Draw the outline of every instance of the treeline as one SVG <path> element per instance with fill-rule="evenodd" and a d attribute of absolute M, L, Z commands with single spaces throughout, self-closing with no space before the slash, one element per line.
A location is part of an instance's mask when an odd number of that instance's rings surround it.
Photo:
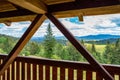
<path fill-rule="evenodd" d="M 54 59 L 63 60 L 81 61 L 83 61 L 81 62 L 86 61 L 86 59 L 82 57 L 82 55 L 72 46 L 70 42 L 65 42 L 65 44 L 61 44 L 62 41 L 57 41 L 53 35 L 53 32 L 50 25 L 49 23 L 47 30 L 46 31 L 46 35 L 43 37 L 45 37 L 43 42 L 39 43 L 40 42 L 30 41 L 28 43 L 21 52 L 20 55 L 26 56 L 33 55 L 41 57 Z M 83 40 L 80 41 L 81 44 L 86 47 L 89 52 L 101 63 L 116 64 L 120 64 L 120 58 L 119 60 L 120 54 L 120 39 L 119 39 L 114 43 L 110 43 L 108 40 L 107 43 L 104 45 L 106 45 L 104 49 L 104 52 L 103 50 L 101 54 L 100 51 L 97 51 L 95 42 L 94 41 L 89 44 L 89 47 L 87 44 L 89 43 L 87 43 Z M 7 37 L 5 36 L 1 36 L 0 39 L 0 53 L 9 53 L 14 46 L 18 40 L 8 36 Z"/>

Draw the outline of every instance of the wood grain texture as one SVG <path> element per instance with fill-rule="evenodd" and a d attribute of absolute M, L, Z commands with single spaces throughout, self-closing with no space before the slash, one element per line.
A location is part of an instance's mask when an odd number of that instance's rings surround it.
<path fill-rule="evenodd" d="M 14 10 L 18 10 L 14 7 L 16 6 L 14 6 L 10 3 L 4 0 L 5 1 L 0 1 L 0 12 L 10 11 Z"/>
<path fill-rule="evenodd" d="M 43 80 L 43 65 L 40 64 L 39 67 L 39 80 Z"/>
<path fill-rule="evenodd" d="M 18 62 L 20 61 L 16 62 L 16 71 L 17 75 L 16 73 L 16 79 L 19 80 L 20 80 L 20 62 Z M 8 75 L 10 75 L 9 73 Z"/>
<path fill-rule="evenodd" d="M 47 12 L 47 9 L 45 5 L 42 1 L 38 0 L 7 0 L 10 2 L 22 7 L 29 10 L 39 14 L 43 13 L 42 14 Z"/>
<path fill-rule="evenodd" d="M 65 80 L 65 68 L 62 68 L 61 66 L 60 71 L 60 80 Z"/>
<path fill-rule="evenodd" d="M 70 68 L 68 68 L 68 80 L 74 80 L 74 70 Z"/>
<path fill-rule="evenodd" d="M 46 64 L 45 69 L 45 76 L 46 80 L 50 80 L 50 66 L 47 66 Z"/>
<path fill-rule="evenodd" d="M 57 67 L 52 67 L 52 80 L 57 80 Z"/>
<path fill-rule="evenodd" d="M 86 74 L 86 80 L 92 80 L 92 71 L 87 71 Z"/>
<path fill-rule="evenodd" d="M 77 80 L 82 80 L 83 78 L 83 70 L 78 69 L 77 72 Z"/>
<path fill-rule="evenodd" d="M 31 66 L 28 62 L 27 65 L 27 80 L 31 80 Z"/>
<path fill-rule="evenodd" d="M 115 5 L 111 6 L 107 6 L 103 7 L 91 8 L 81 9 L 71 10 L 61 11 L 53 12 L 52 14 L 56 16 L 57 17 L 73 17 L 81 15 L 83 16 L 87 16 L 98 15 L 111 14 L 115 14 L 120 13 L 120 5 Z"/>
<path fill-rule="evenodd" d="M 33 75 L 32 73 L 33 77 L 33 80 L 37 80 L 37 65 L 35 64 L 33 64 L 33 70 L 32 68 L 33 71 Z"/>
<path fill-rule="evenodd" d="M 57 4 L 69 2 L 72 2 L 76 0 L 41 0 L 43 1 L 48 5 Z"/>

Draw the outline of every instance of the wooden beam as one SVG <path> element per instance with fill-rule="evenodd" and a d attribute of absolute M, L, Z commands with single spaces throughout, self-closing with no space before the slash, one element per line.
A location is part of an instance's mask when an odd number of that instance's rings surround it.
<path fill-rule="evenodd" d="M 43 2 L 39 0 L 7 0 L 10 2 L 17 5 L 29 10 L 39 14 L 43 14 L 47 12 L 47 8 Z"/>
<path fill-rule="evenodd" d="M 61 3 L 72 2 L 76 0 L 41 0 L 43 1 L 48 5 L 59 4 Z"/>
<path fill-rule="evenodd" d="M 65 11 L 72 10 L 77 10 L 91 8 L 103 7 L 108 6 L 120 5 L 120 4 L 119 0 L 76 0 L 75 2 L 71 2 L 58 4 L 50 5 L 48 7 L 48 12 L 52 13 L 55 12 Z"/>
<path fill-rule="evenodd" d="M 107 6 L 103 7 L 91 8 L 82 9 L 72 10 L 63 11 L 53 12 L 52 14 L 56 16 L 57 17 L 61 17 L 59 18 L 64 17 L 73 17 L 81 15 L 80 14 L 84 16 L 88 16 L 97 15 L 112 14 L 115 14 L 120 13 L 120 5 L 115 5 L 111 6 Z"/>
<path fill-rule="evenodd" d="M 103 77 L 107 80 L 114 80 L 112 76 L 106 71 L 104 67 L 100 65 L 88 51 L 77 41 L 74 37 L 67 29 L 68 28 L 65 28 L 63 24 L 52 15 L 50 14 L 46 14 L 46 15 L 55 25 L 64 35 L 73 45 L 88 61 L 95 70 L 101 73 Z"/>
<path fill-rule="evenodd" d="M 0 18 L 0 23 L 6 23 L 7 21 L 14 22 L 27 21 L 33 21 L 34 19 L 37 15 L 25 15 L 21 16 L 17 16 L 5 18 Z"/>
<path fill-rule="evenodd" d="M 11 26 L 12 22 L 11 21 L 7 21 L 3 23 L 7 26 Z"/>
<path fill-rule="evenodd" d="M 34 20 L 30 26 L 20 39 L 13 49 L 5 60 L 4 60 L 2 65 L 0 65 L 0 74 L 1 76 L 4 72 L 9 66 L 9 64 L 11 64 L 20 52 L 26 44 L 37 30 L 43 22 L 45 20 L 45 16 L 43 15 L 38 15 Z"/>
<path fill-rule="evenodd" d="M 13 10 L 17 10 L 12 4 L 6 1 L 0 1 L 0 12 L 9 11 Z"/>
<path fill-rule="evenodd" d="M 118 0 L 76 0 L 75 2 L 71 2 L 58 4 L 50 5 L 48 7 L 48 12 L 54 14 L 52 15 L 56 15 L 58 17 L 71 17 L 78 16 L 80 14 L 84 14 L 84 16 L 95 15 L 109 14 L 120 13 L 120 1 Z"/>
<path fill-rule="evenodd" d="M 18 16 L 31 15 L 32 15 L 36 14 L 28 10 L 24 9 L 20 9 L 20 10 L 9 11 L 5 12 L 0 12 L 0 18 L 5 18 Z"/>
<path fill-rule="evenodd" d="M 84 21 L 83 17 L 84 16 L 80 14 L 79 16 L 78 14 L 79 21 Z"/>
<path fill-rule="evenodd" d="M 34 13 L 28 10 L 22 9 L 20 10 L 10 11 L 4 12 L 0 12 L 0 23 L 4 23 L 8 21 L 13 22 L 23 21 L 32 20 L 36 17 L 37 14 Z M 8 13 L 9 13 L 9 14 L 8 15 Z"/>

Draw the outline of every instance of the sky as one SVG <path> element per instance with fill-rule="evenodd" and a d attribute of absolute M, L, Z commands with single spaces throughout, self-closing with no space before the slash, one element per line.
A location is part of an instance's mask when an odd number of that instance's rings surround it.
<path fill-rule="evenodd" d="M 71 33 L 75 36 L 84 36 L 91 35 L 106 34 L 116 35 L 120 35 L 120 14 L 109 14 L 111 15 L 106 15 L 90 16 L 84 16 L 84 20 L 83 22 L 79 21 L 78 17 L 67 18 L 63 18 L 59 19 Z M 23 34 L 27 29 L 31 23 L 30 21 L 25 21 L 27 22 L 20 22 L 12 23 L 11 26 L 7 26 L 4 24 L 0 24 L 0 34 L 3 34 L 16 37 L 21 37 Z M 54 36 L 63 36 L 62 34 L 49 20 L 45 20 L 44 22 L 34 35 L 34 37 L 43 37 L 46 33 L 46 29 L 49 23 L 51 24 L 52 29 Z"/>

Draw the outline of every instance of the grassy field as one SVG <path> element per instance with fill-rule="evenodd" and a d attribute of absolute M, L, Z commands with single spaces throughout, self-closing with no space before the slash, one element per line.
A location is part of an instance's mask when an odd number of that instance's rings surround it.
<path fill-rule="evenodd" d="M 96 45 L 95 43 L 95 48 L 97 52 L 102 53 L 105 51 L 105 46 L 107 45 Z M 89 44 L 87 43 L 85 44 L 86 48 L 91 49 L 92 44 Z"/>
<path fill-rule="evenodd" d="M 105 50 L 105 46 L 107 45 L 95 45 L 96 49 L 96 51 L 101 52 L 99 53 L 103 53 Z"/>

